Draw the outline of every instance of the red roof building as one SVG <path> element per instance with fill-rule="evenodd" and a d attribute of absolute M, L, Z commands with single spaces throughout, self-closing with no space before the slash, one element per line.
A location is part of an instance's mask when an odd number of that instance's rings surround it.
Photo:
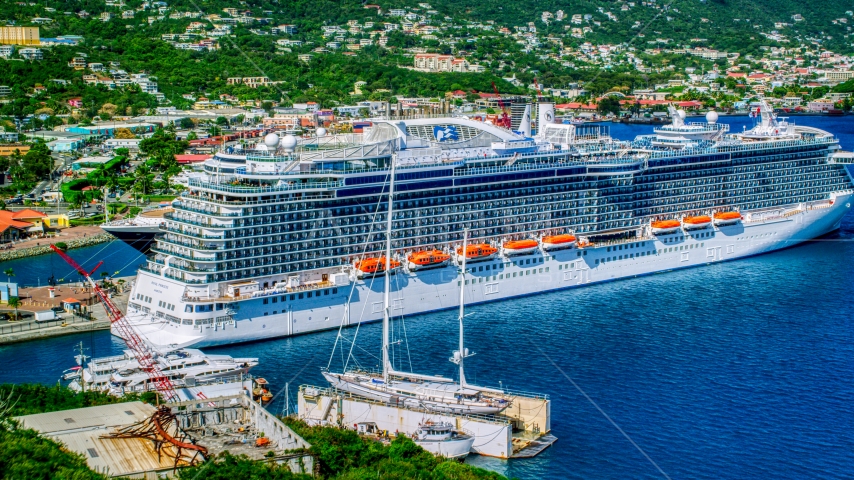
<path fill-rule="evenodd" d="M 175 156 L 177 163 L 182 164 L 200 163 L 212 157 L 211 155 L 189 154 L 180 154 Z"/>

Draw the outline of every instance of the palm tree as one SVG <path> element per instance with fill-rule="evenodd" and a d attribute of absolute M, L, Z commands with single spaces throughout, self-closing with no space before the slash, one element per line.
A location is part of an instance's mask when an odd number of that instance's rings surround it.
<path fill-rule="evenodd" d="M 150 188 L 150 169 L 144 165 L 140 165 L 135 172 L 136 182 L 134 186 L 136 190 L 141 192 L 142 194 L 146 194 Z"/>
<path fill-rule="evenodd" d="M 19 297 L 9 297 L 8 304 L 11 307 L 15 309 L 14 321 L 18 319 L 18 307 L 21 305 Z"/>
<path fill-rule="evenodd" d="M 5 275 L 6 273 L 8 282 L 11 283 L 11 277 L 16 275 L 13 269 L 14 268 L 9 268 L 3 271 Z"/>

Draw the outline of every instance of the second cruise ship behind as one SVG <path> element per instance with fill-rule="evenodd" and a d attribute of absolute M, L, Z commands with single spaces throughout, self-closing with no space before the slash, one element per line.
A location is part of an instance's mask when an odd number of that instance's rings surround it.
<path fill-rule="evenodd" d="M 209 159 L 203 176 L 190 179 L 189 190 L 173 202 L 145 264 L 140 267 L 128 306 L 128 318 L 153 345 L 173 347 L 222 345 L 298 334 L 383 318 L 383 274 L 392 274 L 390 314 L 397 316 L 458 307 L 458 266 L 463 254 L 468 264 L 465 291 L 470 304 L 503 299 L 745 257 L 788 247 L 835 230 L 850 206 L 852 192 L 851 155 L 839 152 L 838 141 L 831 133 L 786 122 L 762 104 L 754 128 L 734 134 L 710 112 L 706 122 L 688 124 L 677 111 L 673 124 L 627 142 L 610 138 L 606 127 L 542 123 L 535 138 L 484 123 L 457 117 L 380 119 L 363 135 L 326 135 L 322 128 L 310 142 L 268 134 L 265 151 L 255 151 L 233 165 Z M 385 272 L 383 254 L 390 162 L 395 162 L 391 272 Z M 539 104 L 540 118 L 549 118 L 551 105 Z M 464 229 L 469 231 L 470 243 L 464 252 L 461 246 Z"/>

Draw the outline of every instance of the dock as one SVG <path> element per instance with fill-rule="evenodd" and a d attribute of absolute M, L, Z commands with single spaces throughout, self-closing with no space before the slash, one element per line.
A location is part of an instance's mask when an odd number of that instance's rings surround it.
<path fill-rule="evenodd" d="M 472 452 L 481 455 L 505 459 L 534 457 L 558 439 L 550 434 L 550 401 L 547 396 L 523 393 L 509 393 L 505 395 L 513 404 L 499 415 L 466 415 L 436 412 L 372 400 L 335 389 L 304 385 L 299 388 L 298 403 L 298 416 L 309 424 L 320 425 L 337 425 L 342 428 L 356 429 L 358 423 L 370 422 L 389 433 L 411 435 L 427 420 L 452 424 L 457 429 L 476 437 Z"/>

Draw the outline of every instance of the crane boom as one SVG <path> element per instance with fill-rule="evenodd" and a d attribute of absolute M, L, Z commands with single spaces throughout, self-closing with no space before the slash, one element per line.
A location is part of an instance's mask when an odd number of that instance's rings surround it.
<path fill-rule="evenodd" d="M 140 366 L 148 375 L 157 392 L 162 395 L 163 399 L 167 402 L 179 399 L 174 386 L 168 377 L 163 374 L 154 358 L 154 355 L 149 345 L 142 340 L 118 308 L 111 300 L 105 291 L 92 279 L 91 274 L 100 267 L 103 262 L 99 262 L 93 270 L 89 272 L 59 248 L 52 244 L 49 246 L 81 275 L 86 279 L 103 304 L 110 319 L 111 325 L 114 325 L 129 348 L 133 351 Z"/>
<path fill-rule="evenodd" d="M 497 100 L 502 110 L 502 113 L 497 122 L 498 126 L 501 126 L 508 129 L 511 129 L 511 119 L 507 111 L 506 105 L 505 105 L 497 88 L 494 82 L 492 82 L 492 86 L 497 97 Z"/>

